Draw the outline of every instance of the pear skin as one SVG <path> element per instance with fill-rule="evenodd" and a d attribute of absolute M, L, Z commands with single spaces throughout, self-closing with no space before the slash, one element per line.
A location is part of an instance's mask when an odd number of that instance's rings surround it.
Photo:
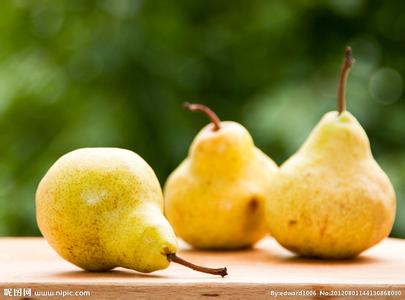
<path fill-rule="evenodd" d="M 329 258 L 340 258 L 353 257 L 382 240 L 390 233 L 395 215 L 395 193 L 389 179 L 373 158 L 366 134 L 355 118 L 349 112 L 344 112 L 340 115 L 336 112 L 329 112 L 322 119 L 299 151 L 281 166 L 279 173 L 273 179 L 271 189 L 271 201 L 268 201 L 267 209 L 268 223 L 272 234 L 285 248 L 302 255 Z"/>
<path fill-rule="evenodd" d="M 395 218 L 396 200 L 394 189 L 389 179 L 373 157 L 367 135 L 354 116 L 345 110 L 344 97 L 344 86 L 351 63 L 351 51 L 349 47 L 346 51 L 345 64 L 342 69 L 341 82 L 339 92 L 339 111 L 328 112 L 313 130 L 306 141 L 298 151 L 280 167 L 279 172 L 273 177 L 266 209 L 267 222 L 271 233 L 282 246 L 303 256 L 326 258 L 347 258 L 356 256 L 389 235 Z"/>
<path fill-rule="evenodd" d="M 128 150 L 116 148 L 85 148 L 73 151 L 61 157 L 49 170 L 39 184 L 36 195 L 36 210 L 37 220 L 41 233 L 60 256 L 83 269 L 91 271 L 105 271 L 119 266 L 146 273 L 167 268 L 171 261 L 175 261 L 178 248 L 176 237 L 172 228 L 163 214 L 163 198 L 160 185 L 152 169 L 140 156 Z"/>
<path fill-rule="evenodd" d="M 207 249 L 232 249 L 248 247 L 265 236 L 267 232 L 264 213 L 266 199 L 268 195 L 269 175 L 275 173 L 277 167 L 275 163 L 255 146 L 251 136 L 243 126 L 235 122 L 228 121 L 220 122 L 215 115 L 213 123 L 209 124 L 202 129 L 195 138 L 190 148 L 188 156 L 168 178 L 164 187 L 165 205 L 165 214 L 172 225 L 177 235 L 196 248 Z"/>

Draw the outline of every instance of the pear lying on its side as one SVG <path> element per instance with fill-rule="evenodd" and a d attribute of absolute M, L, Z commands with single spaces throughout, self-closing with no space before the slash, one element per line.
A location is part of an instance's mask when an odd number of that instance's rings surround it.
<path fill-rule="evenodd" d="M 209 269 L 193 265 L 175 256 L 178 249 L 175 233 L 163 215 L 163 198 L 159 183 L 152 169 L 140 156 L 128 150 L 113 148 L 86 148 L 73 151 L 60 158 L 49 170 L 39 184 L 36 195 L 36 204 L 37 222 L 42 233 L 52 247 L 66 260 L 86 270 L 95 271 L 105 271 L 119 266 L 143 272 L 150 272 L 168 267 L 170 261 L 181 263 L 196 270 L 226 276 L 226 269 Z"/>
<path fill-rule="evenodd" d="M 169 177 L 164 187 L 165 203 L 165 214 L 172 225 L 177 235 L 195 247 L 206 249 L 232 249 L 250 246 L 263 237 L 267 232 L 264 214 L 265 201 L 268 195 L 269 176 L 277 170 L 275 163 L 254 145 L 252 138 L 246 129 L 238 123 L 229 121 L 221 122 L 211 110 L 201 104 L 188 104 L 188 108 L 192 110 L 202 110 L 211 118 L 212 123 L 203 128 L 194 139 L 189 151 L 189 155 Z"/>
<path fill-rule="evenodd" d="M 344 110 L 344 86 L 348 71 L 352 63 L 351 51 L 348 47 L 342 73 L 342 77 L 339 93 L 339 111 L 330 112 L 325 115 L 296 154 L 282 165 L 278 174 L 272 178 L 271 192 L 267 207 L 267 222 L 272 235 L 286 248 L 301 255 L 328 258 L 345 258 L 355 256 L 380 241 L 390 233 L 395 215 L 395 193 L 389 179 L 373 158 L 366 133 L 355 118 L 348 112 Z"/>

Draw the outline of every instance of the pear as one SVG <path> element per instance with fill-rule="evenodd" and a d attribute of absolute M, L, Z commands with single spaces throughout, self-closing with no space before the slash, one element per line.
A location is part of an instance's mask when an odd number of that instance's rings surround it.
<path fill-rule="evenodd" d="M 327 112 L 298 151 L 280 167 L 278 174 L 273 177 L 266 209 L 267 222 L 271 233 L 281 245 L 299 255 L 324 258 L 348 258 L 353 257 L 379 242 L 389 234 L 394 221 L 396 205 L 395 193 L 388 177 L 373 158 L 368 137 L 359 123 L 352 114 L 345 110 L 345 89 L 348 73 L 353 62 L 351 47 L 345 49 L 345 57 L 341 71 L 338 93 L 338 111 Z"/>
<path fill-rule="evenodd" d="M 193 111 L 202 111 L 213 121 L 203 128 L 195 138 L 190 148 L 188 156 L 168 178 L 164 187 L 165 205 L 165 214 L 172 225 L 177 235 L 196 248 L 207 249 L 232 249 L 249 247 L 266 235 L 266 226 L 264 213 L 265 201 L 268 195 L 269 175 L 276 172 L 277 168 L 275 163 L 255 146 L 249 132 L 240 124 L 230 121 L 221 122 L 216 114 L 205 105 L 185 103 L 185 107 Z"/>
<path fill-rule="evenodd" d="M 66 260 L 86 270 L 93 271 L 106 271 L 118 266 L 142 272 L 150 272 L 166 268 L 171 261 L 180 263 L 199 271 L 226 276 L 226 268 L 212 269 L 196 266 L 183 260 L 176 255 L 178 248 L 175 233 L 163 214 L 163 198 L 160 185 L 152 169 L 140 156 L 128 150 L 116 148 L 86 148 L 73 151 L 61 157 L 49 170 L 39 184 L 36 195 L 36 215 L 40 230 L 51 246 Z"/>

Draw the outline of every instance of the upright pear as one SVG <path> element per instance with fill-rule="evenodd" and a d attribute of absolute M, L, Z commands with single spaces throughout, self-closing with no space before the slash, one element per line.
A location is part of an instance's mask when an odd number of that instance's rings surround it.
<path fill-rule="evenodd" d="M 163 215 L 163 198 L 160 185 L 152 169 L 140 156 L 128 150 L 115 148 L 85 148 L 73 151 L 61 157 L 49 170 L 39 184 L 36 195 L 37 222 L 42 233 L 52 247 L 66 260 L 86 270 L 93 271 L 105 271 L 119 266 L 142 272 L 150 272 L 168 267 L 170 261 L 177 262 L 200 271 L 225 276 L 227 268 L 211 269 L 196 266 L 183 260 L 176 255 L 178 248 L 176 237 L 171 226 Z"/>
<path fill-rule="evenodd" d="M 165 214 L 172 225 L 177 235 L 195 247 L 206 249 L 232 249 L 250 246 L 263 237 L 266 233 L 266 228 L 264 214 L 265 201 L 268 196 L 269 174 L 273 174 L 277 168 L 275 163 L 254 145 L 252 138 L 246 129 L 238 123 L 229 121 L 221 122 L 215 113 L 206 106 L 199 104 L 186 104 L 187 108 L 193 111 L 202 111 L 211 119 L 212 123 L 204 127 L 195 138 L 190 148 L 188 156 L 168 178 L 164 188 L 165 204 Z"/>
<path fill-rule="evenodd" d="M 345 87 L 348 73 L 353 62 L 351 48 L 345 50 L 345 57 L 341 72 L 338 94 L 338 110 L 327 113 L 313 130 L 298 152 L 284 163 L 273 178 L 266 210 L 267 222 L 272 235 L 286 248 L 301 255 L 325 258 L 346 258 L 355 256 L 380 241 L 389 234 L 393 224 L 396 206 L 395 193 L 389 179 L 373 157 L 367 135 L 355 117 L 345 110 Z"/>

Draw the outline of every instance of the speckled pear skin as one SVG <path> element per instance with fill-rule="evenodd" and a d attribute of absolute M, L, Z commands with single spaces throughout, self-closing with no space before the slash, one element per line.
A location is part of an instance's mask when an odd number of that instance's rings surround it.
<path fill-rule="evenodd" d="M 247 247 L 259 240 L 267 233 L 264 214 L 265 201 L 269 194 L 268 189 L 270 174 L 274 173 L 277 167 L 273 161 L 254 146 L 252 138 L 246 129 L 236 122 L 226 121 L 221 123 L 221 128 L 214 132 L 212 124 L 205 126 L 194 139 L 189 151 L 189 155 L 169 177 L 164 187 L 165 203 L 165 214 L 172 225 L 177 235 L 190 244 L 197 248 L 208 249 L 231 249 Z"/>
<path fill-rule="evenodd" d="M 66 260 L 86 270 L 93 271 L 103 271 L 119 266 L 142 272 L 150 272 L 165 268 L 170 264 L 163 250 L 167 248 L 172 254 L 177 251 L 177 243 L 173 230 L 163 215 L 163 198 L 160 185 L 152 169 L 140 156 L 128 150 L 113 148 L 85 148 L 73 151 L 61 157 L 49 170 L 39 184 L 36 195 L 36 212 L 38 225 L 43 235 L 54 249 Z"/>
<path fill-rule="evenodd" d="M 390 233 L 394 220 L 396 207 L 395 192 L 387 176 L 373 158 L 366 133 L 358 122 L 350 113 L 345 111 L 340 115 L 334 111 L 326 114 L 312 132 L 299 151 L 281 166 L 278 173 L 272 179 L 271 192 L 266 210 L 267 222 L 272 235 L 286 248 L 301 255 L 325 258 L 346 258 L 353 257 L 382 240 Z"/>

